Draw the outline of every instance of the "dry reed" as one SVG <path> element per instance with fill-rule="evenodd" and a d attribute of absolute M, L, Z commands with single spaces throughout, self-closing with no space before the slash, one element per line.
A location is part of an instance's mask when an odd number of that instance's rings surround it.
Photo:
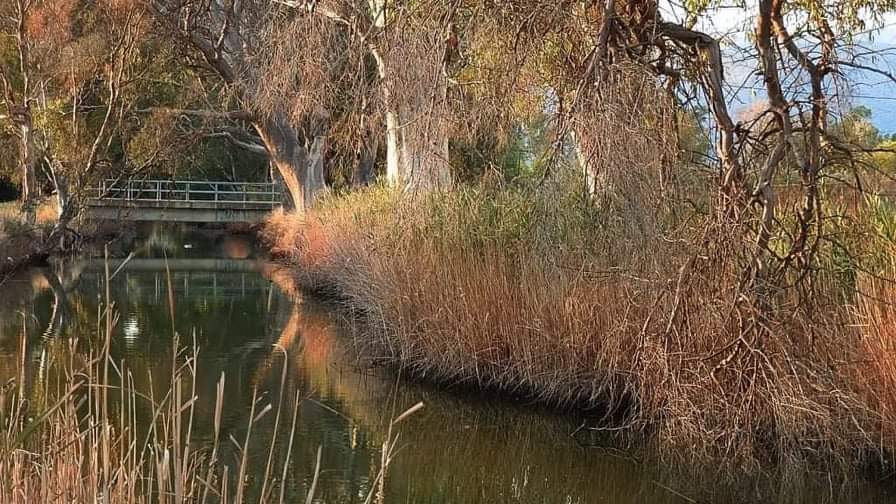
<path fill-rule="evenodd" d="M 0 388 L 0 502 L 12 504 L 43 502 L 97 503 L 264 502 L 284 502 L 287 489 L 286 479 L 296 435 L 300 390 L 291 398 L 284 398 L 287 378 L 287 349 L 277 347 L 284 358 L 277 401 L 271 401 L 254 389 L 244 436 L 237 440 L 221 427 L 227 402 L 224 392 L 226 376 L 223 372 L 216 385 L 211 440 L 196 438 L 200 415 L 197 382 L 198 346 L 180 347 L 175 333 L 169 376 L 150 375 L 147 391 L 136 386 L 138 379 L 123 361 L 115 361 L 109 353 L 118 318 L 109 289 L 111 275 L 107 260 L 105 304 L 97 310 L 99 347 L 85 354 L 78 346 L 77 339 L 60 339 L 45 343 L 54 346 L 52 371 L 44 369 L 39 392 L 25 386 L 35 378 L 25 375 L 25 362 L 20 363 L 21 374 Z M 388 466 L 395 455 L 396 425 L 422 407 L 422 403 L 397 416 L 391 424 L 383 446 L 383 458 L 366 501 L 371 502 L 375 491 L 382 490 Z M 249 448 L 253 443 L 253 426 L 272 415 L 274 424 L 262 471 L 248 458 Z M 321 466 L 321 448 L 305 500 L 313 502 Z M 23 332 L 19 356 L 26 360 L 27 337 Z M 285 459 L 274 456 L 285 442 L 287 453 Z M 281 424 L 289 429 L 280 439 Z"/>
<path fill-rule="evenodd" d="M 790 292 L 772 293 L 772 306 L 742 306 L 738 275 L 724 243 L 707 254 L 693 255 L 693 236 L 643 229 L 633 232 L 624 218 L 613 222 L 567 192 L 475 189 L 406 200 L 386 189 L 376 188 L 325 204 L 306 218 L 277 213 L 267 222 L 267 237 L 275 254 L 293 263 L 301 285 L 330 295 L 361 324 L 360 348 L 370 358 L 410 371 L 419 378 L 450 384 L 463 384 L 529 397 L 554 405 L 603 411 L 605 426 L 652 441 L 663 453 L 716 461 L 723 467 L 752 470 L 806 463 L 850 469 L 887 461 L 896 446 L 896 386 L 890 330 L 896 313 L 888 304 L 848 306 L 833 280 L 820 275 L 813 303 L 805 305 Z M 668 214 L 658 213 L 651 225 L 668 226 Z M 862 312 L 868 322 L 861 328 L 854 323 Z"/>

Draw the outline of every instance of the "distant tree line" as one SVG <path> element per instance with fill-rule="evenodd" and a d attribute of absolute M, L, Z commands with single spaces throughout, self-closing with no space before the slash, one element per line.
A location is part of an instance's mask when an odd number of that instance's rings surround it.
<path fill-rule="evenodd" d="M 102 178 L 171 174 L 202 177 L 259 178 L 269 172 L 287 188 L 289 206 L 303 212 L 322 192 L 367 184 L 379 176 L 410 193 L 445 189 L 495 173 L 509 179 L 527 174 L 544 178 L 563 166 L 575 166 L 583 176 L 584 189 L 597 200 L 620 188 L 618 166 L 636 166 L 662 186 L 688 165 L 712 174 L 714 189 L 703 195 L 717 225 L 742 234 L 747 277 L 766 277 L 779 267 L 808 267 L 821 237 L 817 224 L 825 220 L 822 184 L 828 174 L 858 169 L 857 161 L 887 165 L 889 143 L 871 125 L 867 108 L 840 114 L 833 108 L 856 70 L 892 80 L 892 74 L 869 63 L 874 54 L 859 43 L 860 36 L 879 27 L 892 6 L 886 2 L 761 0 L 744 8 L 745 47 L 695 28 L 726 3 L 689 1 L 676 13 L 662 12 L 652 0 L 553 1 L 401 0 L 10 0 L 0 5 L 0 141 L 6 154 L 0 161 L 5 178 L 17 184 L 28 220 L 39 197 L 51 193 L 58 203 L 61 230 L 76 216 L 89 187 Z M 735 84 L 726 80 L 726 60 L 754 62 L 749 78 L 763 89 L 764 99 L 739 119 L 730 109 Z M 775 185 L 783 177 L 799 180 L 801 204 L 782 207 Z"/>

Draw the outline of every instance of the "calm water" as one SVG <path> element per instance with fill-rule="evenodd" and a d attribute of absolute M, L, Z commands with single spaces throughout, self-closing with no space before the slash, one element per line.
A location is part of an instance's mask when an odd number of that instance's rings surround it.
<path fill-rule="evenodd" d="M 400 450 L 388 471 L 384 503 L 611 503 L 746 502 L 743 494 L 674 478 L 674 468 L 636 462 L 629 454 L 569 436 L 582 421 L 541 412 L 531 407 L 404 383 L 388 372 L 366 369 L 346 350 L 352 334 L 322 305 L 291 291 L 283 275 L 257 257 L 252 242 L 246 238 L 216 237 L 176 228 L 149 228 L 135 249 L 138 254 L 110 281 L 110 291 L 120 315 L 111 346 L 115 359 L 125 361 L 142 393 L 160 393 L 168 388 L 177 332 L 186 352 L 198 351 L 197 385 L 199 400 L 197 415 L 199 444 L 212 442 L 216 383 L 226 373 L 223 436 L 244 439 L 255 387 L 266 402 L 298 410 L 298 428 L 288 469 L 288 502 L 303 502 L 312 477 L 318 446 L 322 447 L 322 463 L 316 503 L 363 503 L 379 470 L 380 452 L 390 418 L 421 400 L 426 407 L 400 426 Z M 18 375 L 24 362 L 27 388 L 37 404 L 53 383 L 55 364 L 72 344 L 83 352 L 100 341 L 96 324 L 99 301 L 105 294 L 104 260 L 86 258 L 17 276 L 0 287 L 0 383 Z M 273 414 L 256 423 L 249 449 L 254 481 L 264 470 L 274 431 Z M 851 495 L 850 502 L 891 502 L 879 487 L 868 485 Z M 818 488 L 780 498 L 780 502 L 820 502 Z M 170 275 L 175 317 L 170 316 L 166 259 Z M 285 458 L 287 449 L 281 441 L 274 457 Z M 20 341 L 24 330 L 28 336 L 24 355 Z M 280 440 L 289 434 L 281 424 Z M 294 405 L 297 392 L 303 399 Z"/>

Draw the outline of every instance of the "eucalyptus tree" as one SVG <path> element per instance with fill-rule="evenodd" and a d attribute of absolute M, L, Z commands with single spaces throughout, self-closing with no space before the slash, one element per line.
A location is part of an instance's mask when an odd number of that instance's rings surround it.
<path fill-rule="evenodd" d="M 39 154 L 34 129 L 33 107 L 37 99 L 35 68 L 32 55 L 34 42 L 28 27 L 28 18 L 38 4 L 37 0 L 16 0 L 12 2 L 5 2 L 0 9 L 0 28 L 5 36 L 1 42 L 3 51 L 0 66 L 0 99 L 5 110 L 0 117 L 1 125 L 15 130 L 13 134 L 17 140 L 17 168 L 19 172 L 24 215 L 29 224 L 34 222 L 35 202 L 38 195 L 37 178 L 37 169 Z"/>
<path fill-rule="evenodd" d="M 74 1 L 17 0 L 3 19 L 4 42 L 12 41 L 14 58 L 7 53 L 0 61 L 0 82 L 6 114 L 0 126 L 13 126 L 17 131 L 19 158 L 25 214 L 33 220 L 33 208 L 40 195 L 39 180 L 47 180 L 55 191 L 59 220 L 52 232 L 53 237 L 64 235 L 70 222 L 78 213 L 81 198 L 90 184 L 121 165 L 122 135 L 132 126 L 127 111 L 132 105 L 132 95 L 145 67 L 141 51 L 149 27 L 147 14 L 138 2 L 100 1 L 85 7 Z"/>
<path fill-rule="evenodd" d="M 276 35 L 279 23 L 289 22 L 268 0 L 148 0 L 160 30 L 188 50 L 183 53 L 185 64 L 196 64 L 216 78 L 224 92 L 232 96 L 231 100 L 221 100 L 230 107 L 223 111 L 221 107 L 198 110 L 168 110 L 172 114 L 188 115 L 209 120 L 242 122 L 250 125 L 257 134 L 256 138 L 230 136 L 234 145 L 267 156 L 289 192 L 289 205 L 302 212 L 312 205 L 317 195 L 325 186 L 323 165 L 329 129 L 330 112 L 305 93 L 305 75 L 296 82 L 290 82 L 290 89 L 296 90 L 297 110 L 301 108 L 301 114 L 294 114 L 279 101 L 270 99 L 270 92 L 265 93 L 266 82 L 290 71 L 289 67 L 270 68 L 272 36 Z"/>
<path fill-rule="evenodd" d="M 510 2 L 464 2 L 463 6 L 477 14 L 469 25 L 474 44 L 466 50 L 476 61 L 464 87 L 481 89 L 498 106 L 509 108 L 526 95 L 544 98 L 540 106 L 554 113 L 558 138 L 573 139 L 593 189 L 619 159 L 629 159 L 628 165 L 644 170 L 673 164 L 674 139 L 682 113 L 708 111 L 707 120 L 699 124 L 708 128 L 714 145 L 706 154 L 712 160 L 714 224 L 719 237 L 731 238 L 732 229 L 751 244 L 738 250 L 747 259 L 744 274 L 762 284 L 789 267 L 812 268 L 812 257 L 824 237 L 821 183 L 827 170 L 836 169 L 850 149 L 831 126 L 831 105 L 849 85 L 851 70 L 877 73 L 879 78 L 894 80 L 892 74 L 873 63 L 875 52 L 862 45 L 861 36 L 881 26 L 885 15 L 896 8 L 890 0 L 859 4 L 849 0 L 813 1 L 758 0 L 754 2 L 694 1 L 678 9 L 684 20 L 677 23 L 652 0 L 603 0 L 599 2 L 519 0 Z M 738 46 L 698 27 L 722 8 L 737 9 L 746 29 Z M 738 88 L 755 86 L 766 99 L 748 120 L 736 120 L 730 106 Z M 800 207 L 781 208 L 777 186 L 780 178 L 792 174 L 799 180 Z M 748 69 L 746 82 L 730 82 L 725 78 L 736 74 L 732 66 Z M 665 175 L 661 169 L 655 176 L 658 186 Z M 616 155 L 613 164 L 599 158 Z"/>
<path fill-rule="evenodd" d="M 832 106 L 843 89 L 849 88 L 850 68 L 871 70 L 859 55 L 871 59 L 875 54 L 861 46 L 861 35 L 881 25 L 884 14 L 894 11 L 896 4 L 885 0 L 860 6 L 850 0 L 814 1 L 757 0 L 740 7 L 746 19 L 752 22 L 752 30 L 744 38 L 748 44 L 733 58 L 723 58 L 718 38 L 683 25 L 664 21 L 658 12 L 646 26 L 651 37 L 639 36 L 649 48 L 637 57 L 660 75 L 680 86 L 691 84 L 702 91 L 703 101 L 709 104 L 717 134 L 714 153 L 719 161 L 720 217 L 741 228 L 753 246 L 744 249 L 749 260 L 745 273 L 759 285 L 776 281 L 791 267 L 807 272 L 816 268 L 815 255 L 826 239 L 822 182 L 838 168 L 853 149 L 842 141 L 831 126 Z M 724 94 L 727 61 L 732 60 L 752 65 L 752 72 L 743 85 L 756 85 L 765 95 L 764 109 L 756 112 L 752 121 L 735 122 L 729 111 L 730 94 Z M 783 207 L 780 202 L 780 180 L 793 176 L 799 181 L 800 205 Z M 726 5 L 721 2 L 691 4 L 690 17 L 693 23 Z M 636 37 L 620 23 L 614 27 Z M 748 152 L 764 154 L 746 156 Z"/>
<path fill-rule="evenodd" d="M 367 144 L 378 145 L 380 136 L 384 137 L 386 177 L 391 184 L 407 189 L 448 188 L 451 184 L 448 149 L 451 111 L 448 96 L 449 78 L 446 68 L 446 51 L 450 50 L 453 23 L 460 2 L 428 1 L 424 2 L 372 0 L 277 0 L 281 4 L 294 9 L 299 16 L 291 31 L 281 33 L 280 42 L 297 48 L 307 35 L 309 24 L 344 35 L 344 49 L 357 64 L 358 81 L 346 88 L 354 91 L 353 98 L 366 129 L 363 134 L 372 139 Z M 320 58 L 331 59 L 334 55 L 320 54 Z M 373 70 L 374 81 L 369 80 L 369 70 Z M 379 124 L 381 128 L 374 128 L 371 124 Z"/>

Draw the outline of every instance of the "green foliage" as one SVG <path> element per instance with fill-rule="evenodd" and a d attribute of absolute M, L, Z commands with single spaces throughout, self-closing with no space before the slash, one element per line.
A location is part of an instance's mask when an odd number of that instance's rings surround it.
<path fill-rule="evenodd" d="M 218 138 L 203 140 L 195 144 L 172 164 L 177 178 L 196 178 L 234 180 L 246 180 L 261 181 L 267 178 L 268 167 L 267 160 L 263 157 L 247 151 L 233 147 L 227 140 Z"/>
<path fill-rule="evenodd" d="M 823 222 L 824 230 L 817 257 L 821 270 L 834 276 L 844 295 L 851 296 L 855 294 L 859 278 L 865 273 L 877 277 L 885 277 L 891 274 L 893 253 L 896 249 L 896 203 L 890 198 L 877 194 L 870 194 L 856 202 L 831 204 Z"/>
<path fill-rule="evenodd" d="M 540 177 L 545 168 L 544 163 L 554 145 L 548 129 L 549 117 L 545 112 L 528 121 L 515 123 L 503 138 L 499 138 L 494 130 L 480 135 L 473 142 L 456 138 L 451 140 L 450 147 L 451 162 L 456 178 L 463 182 L 472 183 L 496 175 L 502 180 L 508 182 L 521 178 Z"/>
<path fill-rule="evenodd" d="M 874 147 L 880 143 L 882 139 L 880 132 L 874 125 L 872 121 L 872 112 L 868 107 L 862 106 L 858 106 L 845 113 L 842 118 L 831 127 L 832 134 L 846 142 L 861 148 L 869 149 Z"/>
<path fill-rule="evenodd" d="M 896 139 L 888 139 L 882 141 L 876 146 L 875 151 L 872 155 L 871 161 L 874 168 L 881 173 L 887 176 L 892 177 L 896 176 Z"/>
<path fill-rule="evenodd" d="M 549 260 L 562 261 L 565 255 L 598 249 L 606 238 L 607 220 L 581 189 L 581 179 L 572 176 L 540 185 L 538 180 L 522 178 L 511 182 L 498 181 L 475 184 L 463 184 L 449 192 L 434 192 L 406 199 L 400 191 L 382 184 L 345 194 L 326 197 L 320 201 L 314 212 L 325 223 L 331 215 L 350 215 L 358 228 L 365 229 L 389 246 L 402 246 L 408 240 L 421 239 L 427 241 L 428 246 L 440 248 L 460 248 L 476 255 L 496 250 L 505 251 L 509 257 L 516 257 L 521 250 L 533 251 Z"/>
<path fill-rule="evenodd" d="M 891 246 L 896 245 L 896 204 L 889 198 L 885 198 L 879 195 L 875 194 L 866 197 L 867 214 L 871 226 L 877 238 L 881 239 L 887 244 Z"/>
<path fill-rule="evenodd" d="M 679 142 L 679 148 L 683 156 L 682 161 L 686 163 L 693 163 L 711 151 L 711 143 L 706 130 L 701 125 L 706 119 L 708 112 L 706 108 L 701 106 L 691 111 L 680 111 L 677 115 L 678 138 Z"/>

